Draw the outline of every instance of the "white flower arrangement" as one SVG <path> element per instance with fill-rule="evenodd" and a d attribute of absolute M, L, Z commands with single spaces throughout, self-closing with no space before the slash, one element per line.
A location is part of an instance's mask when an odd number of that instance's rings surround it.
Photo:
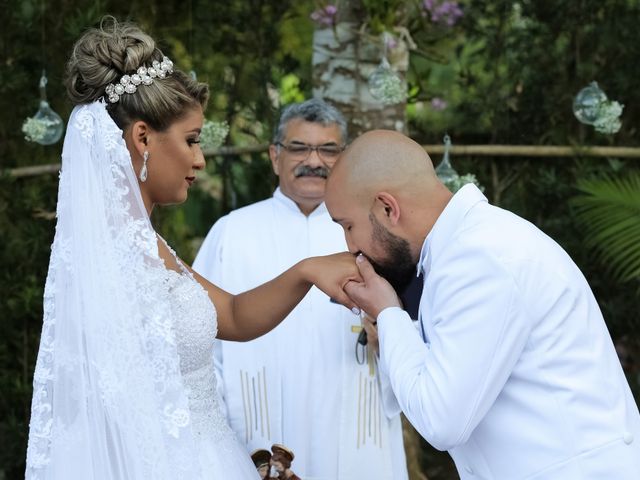
<path fill-rule="evenodd" d="M 368 82 L 369 90 L 372 96 L 381 102 L 386 105 L 391 105 L 400 103 L 406 100 L 406 88 L 402 80 L 396 72 L 391 67 L 387 59 L 384 57 L 381 63 L 368 78 Z"/>
<path fill-rule="evenodd" d="M 573 110 L 576 117 L 581 123 L 594 126 L 596 131 L 603 134 L 615 134 L 621 129 L 621 122 L 619 118 L 622 113 L 624 106 L 618 102 L 609 100 L 607 96 L 594 81 L 580 91 L 576 96 L 573 103 Z"/>
<path fill-rule="evenodd" d="M 216 149 L 222 146 L 229 132 L 229 125 L 225 122 L 217 122 L 209 120 L 205 120 L 200 136 L 200 144 L 203 149 Z"/>
<path fill-rule="evenodd" d="M 56 124 L 55 121 L 45 118 L 28 117 L 24 122 L 22 126 L 22 131 L 25 135 L 25 140 L 32 142 L 40 143 L 44 140 L 48 133 L 48 129 Z"/>
<path fill-rule="evenodd" d="M 471 173 L 461 175 L 456 175 L 444 182 L 445 186 L 453 193 L 457 192 L 461 188 L 465 185 L 469 183 L 473 183 L 482 191 L 484 191 L 484 187 L 479 183 L 475 175 Z"/>
<path fill-rule="evenodd" d="M 621 122 L 619 118 L 623 109 L 623 105 L 616 101 L 605 101 L 600 104 L 597 117 L 593 125 L 596 131 L 605 134 L 613 134 L 618 132 L 621 127 Z"/>

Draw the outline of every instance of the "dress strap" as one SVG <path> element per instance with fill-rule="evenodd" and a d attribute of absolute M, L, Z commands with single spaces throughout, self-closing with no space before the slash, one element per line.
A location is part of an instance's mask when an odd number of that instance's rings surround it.
<path fill-rule="evenodd" d="M 183 274 L 185 274 L 192 278 L 194 278 L 191 271 L 187 268 L 183 261 L 179 258 L 174 250 L 162 236 L 156 232 L 157 238 L 162 241 L 162 242 L 173 256 L 175 258 L 176 262 Z"/>

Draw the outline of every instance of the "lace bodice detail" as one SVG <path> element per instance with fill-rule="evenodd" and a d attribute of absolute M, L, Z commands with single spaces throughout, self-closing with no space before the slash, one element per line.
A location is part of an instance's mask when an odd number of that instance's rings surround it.
<path fill-rule="evenodd" d="M 184 384 L 187 389 L 193 430 L 197 436 L 212 437 L 217 440 L 232 435 L 231 430 L 227 423 L 223 405 L 216 390 L 216 378 L 213 361 L 214 340 L 217 333 L 217 316 L 216 311 L 206 292 L 188 272 L 180 273 L 168 269 L 167 278 L 172 299 L 172 308 L 178 353 L 180 357 L 180 367 Z"/>

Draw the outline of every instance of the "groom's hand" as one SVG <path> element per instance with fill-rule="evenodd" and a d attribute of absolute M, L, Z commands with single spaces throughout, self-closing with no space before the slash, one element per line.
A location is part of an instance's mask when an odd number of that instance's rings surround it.
<path fill-rule="evenodd" d="M 400 307 L 401 303 L 393 287 L 384 279 L 377 274 L 368 260 L 362 255 L 358 255 L 356 262 L 362 278 L 362 282 L 354 280 L 349 281 L 344 287 L 345 292 L 360 308 L 370 315 L 373 319 L 377 319 L 380 312 L 386 308 L 396 306 Z"/>

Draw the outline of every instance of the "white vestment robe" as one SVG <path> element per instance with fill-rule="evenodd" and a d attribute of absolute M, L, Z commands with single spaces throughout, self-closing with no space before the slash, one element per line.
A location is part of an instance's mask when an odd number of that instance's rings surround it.
<path fill-rule="evenodd" d="M 249 451 L 259 448 L 270 448 L 273 443 L 282 443 L 294 451 L 293 471 L 306 480 L 407 479 L 400 418 L 398 414 L 388 419 L 383 410 L 375 356 L 368 353 L 362 366 L 357 362 L 355 354 L 360 318 L 345 307 L 332 303 L 324 293 L 314 287 L 278 328 L 251 342 L 217 341 L 215 350 L 219 387 L 226 403 L 230 424 Z M 193 265 L 194 269 L 220 287 L 234 294 L 248 290 L 270 280 L 304 258 L 346 251 L 343 230 L 331 220 L 324 204 L 319 205 L 308 217 L 301 213 L 296 204 L 277 189 L 272 198 L 237 210 L 220 219 L 209 232 Z"/>

